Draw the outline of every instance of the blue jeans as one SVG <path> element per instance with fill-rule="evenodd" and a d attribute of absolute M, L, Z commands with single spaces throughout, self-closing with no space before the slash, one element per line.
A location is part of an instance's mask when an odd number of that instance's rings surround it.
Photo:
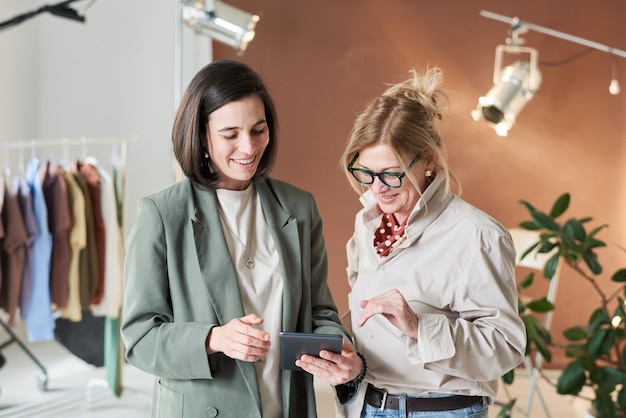
<path fill-rule="evenodd" d="M 361 418 L 420 418 L 424 417 L 433 418 L 488 418 L 488 406 L 487 401 L 484 397 L 483 401 L 469 407 L 454 410 L 444 411 L 423 411 L 410 412 L 406 411 L 406 402 L 401 400 L 399 410 L 386 408 L 382 410 L 365 403 L 361 414 Z M 442 395 L 433 395 L 430 397 L 439 397 Z M 402 397 L 406 398 L 403 394 Z"/>

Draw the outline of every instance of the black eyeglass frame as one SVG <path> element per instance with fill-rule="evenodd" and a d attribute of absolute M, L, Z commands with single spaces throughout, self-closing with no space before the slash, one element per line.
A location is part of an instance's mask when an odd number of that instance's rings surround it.
<path fill-rule="evenodd" d="M 353 158 L 347 168 L 352 175 L 360 184 L 369 185 L 373 184 L 376 177 L 386 186 L 392 188 L 398 188 L 402 186 L 402 180 L 406 175 L 405 171 L 401 173 L 393 172 L 372 172 L 372 171 L 360 168 L 354 168 L 353 165 L 359 157 L 359 152 L 356 152 Z M 390 185 L 383 180 L 383 175 L 394 176 L 398 178 L 400 184 L 396 186 Z M 373 179 L 369 182 L 363 181 L 356 176 L 355 171 L 361 172 L 369 175 Z M 420 151 L 409 165 L 408 168 L 412 168 L 421 158 L 424 154 Z"/>

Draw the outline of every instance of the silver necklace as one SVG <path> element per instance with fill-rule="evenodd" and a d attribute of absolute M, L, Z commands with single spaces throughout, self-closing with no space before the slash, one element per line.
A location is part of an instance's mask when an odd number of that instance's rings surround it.
<path fill-rule="evenodd" d="M 246 253 L 247 254 L 246 267 L 251 270 L 255 268 L 255 262 L 253 257 L 251 256 L 250 245 L 245 245 L 243 242 L 231 228 L 222 213 L 221 204 L 218 208 L 218 214 L 222 221 L 224 223 L 231 234 L 241 245 Z M 252 225 L 255 214 L 255 210 L 256 199 L 254 195 L 252 197 L 253 201 L 251 213 L 250 214 L 248 232 L 248 238 L 250 241 L 250 236 L 252 233 Z"/>

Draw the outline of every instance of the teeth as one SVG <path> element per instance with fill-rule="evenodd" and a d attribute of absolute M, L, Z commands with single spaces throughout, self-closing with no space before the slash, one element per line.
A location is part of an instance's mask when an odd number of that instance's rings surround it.
<path fill-rule="evenodd" d="M 254 160 L 253 157 L 252 159 L 240 160 L 233 160 L 236 162 L 243 165 L 251 164 Z"/>

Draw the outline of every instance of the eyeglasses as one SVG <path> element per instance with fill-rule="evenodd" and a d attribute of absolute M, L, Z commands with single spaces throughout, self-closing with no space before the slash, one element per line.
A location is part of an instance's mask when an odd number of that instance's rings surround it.
<path fill-rule="evenodd" d="M 399 188 L 402 184 L 402 180 L 406 175 L 405 171 L 401 173 L 391 172 L 374 172 L 360 168 L 354 168 L 353 166 L 360 154 L 357 152 L 350 163 L 347 169 L 358 182 L 365 185 L 373 184 L 376 177 L 385 185 L 391 188 Z M 413 161 L 409 164 L 408 168 L 412 167 L 422 158 L 422 151 L 416 155 Z"/>

